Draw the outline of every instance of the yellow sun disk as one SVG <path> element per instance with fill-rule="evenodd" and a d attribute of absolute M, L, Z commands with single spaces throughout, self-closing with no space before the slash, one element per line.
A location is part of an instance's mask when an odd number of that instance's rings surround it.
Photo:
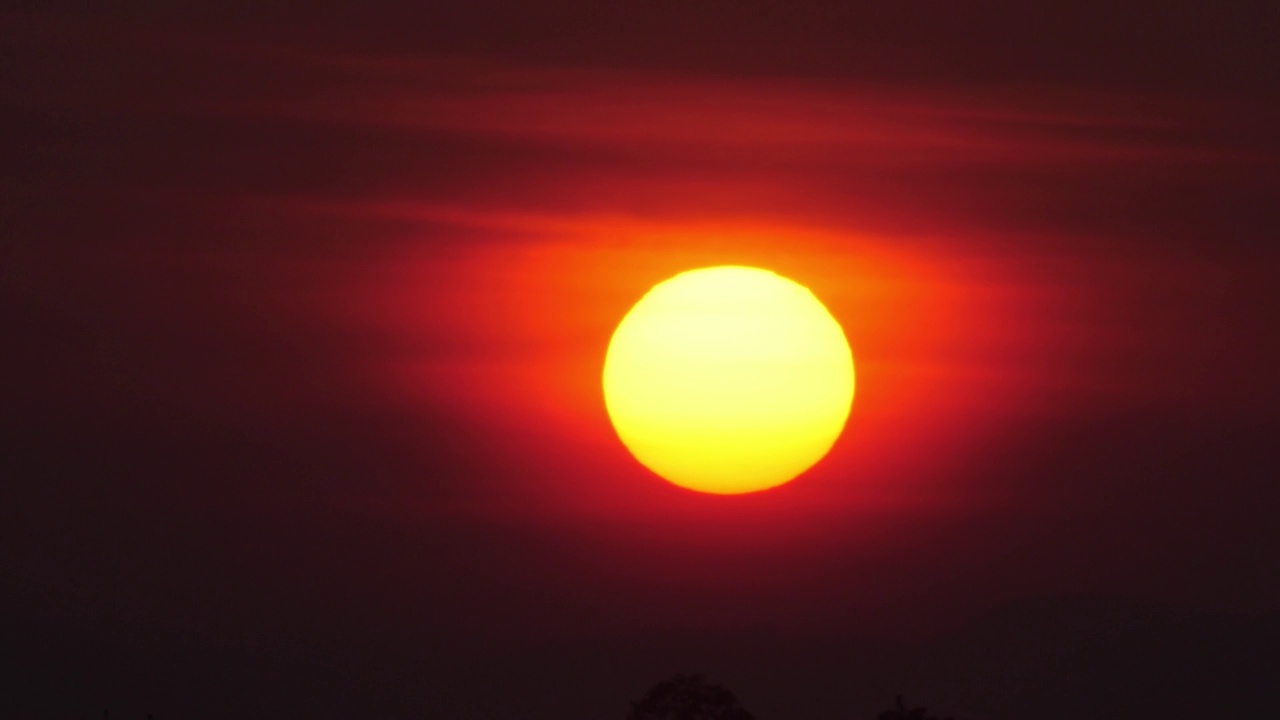
<path fill-rule="evenodd" d="M 603 379 L 606 408 L 623 443 L 641 463 L 676 485 L 705 492 L 731 494 L 761 490 L 787 482 L 824 457 L 840 434 L 850 411 L 854 388 L 853 359 L 842 329 L 824 306 L 803 286 L 766 270 L 726 265 L 685 272 L 654 287 L 626 315 L 615 332 L 606 355 Z"/>

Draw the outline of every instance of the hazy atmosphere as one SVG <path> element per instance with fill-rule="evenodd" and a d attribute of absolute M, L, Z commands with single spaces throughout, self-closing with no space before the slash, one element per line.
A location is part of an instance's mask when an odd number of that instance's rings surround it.
<path fill-rule="evenodd" d="M 72 3 L 20 3 L 0 14 L 0 657 L 11 670 L 0 716 L 18 718 L 432 718 L 468 720 L 622 720 L 651 686 L 678 673 L 705 673 L 759 720 L 871 720 L 904 697 L 955 720 L 1226 716 L 1280 709 L 1280 537 L 1277 234 L 1280 230 L 1280 7 L 1270 3 L 852 3 L 706 2 L 233 3 L 207 8 L 128 0 L 87 11 Z M 788 484 L 742 495 L 705 494 L 667 483 L 628 453 L 602 398 L 601 375 L 614 328 L 651 287 L 683 271 L 722 264 L 764 267 L 809 288 L 844 330 L 858 377 L 850 415 L 831 451 Z"/>

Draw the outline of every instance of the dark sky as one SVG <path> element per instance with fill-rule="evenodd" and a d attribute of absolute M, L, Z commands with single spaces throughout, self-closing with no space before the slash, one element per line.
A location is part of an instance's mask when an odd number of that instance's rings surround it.
<path fill-rule="evenodd" d="M 874 717 L 899 691 L 959 718 L 1190 717 L 1278 707 L 1263 689 L 1280 674 L 1280 450 L 1276 450 L 1280 227 L 1280 11 L 1275 3 L 1062 3 L 502 2 L 363 4 L 217 2 L 200 11 L 164 2 L 22 4 L 0 11 L 0 645 L 10 679 L 0 716 L 210 718 L 618 718 L 650 684 L 677 671 L 701 671 L 732 689 L 761 720 Z M 745 497 L 700 496 L 669 486 L 634 463 L 611 431 L 598 386 L 611 329 L 648 287 L 686 268 L 725 263 L 761 264 L 809 285 L 844 325 L 858 362 L 858 392 L 848 430 L 827 458 L 788 486 Z"/>

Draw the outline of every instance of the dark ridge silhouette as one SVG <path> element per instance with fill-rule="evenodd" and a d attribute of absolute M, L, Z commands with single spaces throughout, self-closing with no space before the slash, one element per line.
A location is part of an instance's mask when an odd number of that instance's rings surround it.
<path fill-rule="evenodd" d="M 951 717 L 943 718 L 928 714 L 927 709 L 923 707 L 907 708 L 902 695 L 897 695 L 895 702 L 895 707 L 889 710 L 882 712 L 877 716 L 878 720 L 954 720 Z"/>
<path fill-rule="evenodd" d="M 754 720 L 753 716 L 744 709 L 733 694 L 721 686 L 707 682 L 701 674 L 686 675 L 678 674 L 671 679 L 660 682 L 654 686 L 638 701 L 634 701 L 626 720 Z"/>
<path fill-rule="evenodd" d="M 719 685 L 707 682 L 701 674 L 677 674 L 671 679 L 660 682 L 654 686 L 638 701 L 633 702 L 626 720 L 754 720 L 753 716 L 744 709 L 732 692 Z M 878 714 L 878 720 L 955 720 L 950 717 L 943 718 L 929 714 L 926 707 L 907 707 L 903 695 L 896 695 L 895 707 Z"/>

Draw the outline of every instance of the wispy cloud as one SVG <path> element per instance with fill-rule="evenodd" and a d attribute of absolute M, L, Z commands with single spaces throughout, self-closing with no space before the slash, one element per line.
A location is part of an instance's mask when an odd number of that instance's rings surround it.
<path fill-rule="evenodd" d="M 1220 155 L 1180 125 L 1178 115 L 1188 108 L 1174 99 L 1055 93 L 1053 88 L 975 88 L 967 92 L 895 89 L 874 85 L 778 79 L 739 79 L 598 69 L 524 68 L 446 58 L 407 59 L 331 58 L 329 68 L 346 75 L 346 82 L 326 85 L 321 93 L 301 83 L 273 95 L 218 102 L 221 109 L 359 126 L 409 128 L 511 139 L 610 147 L 622 152 L 748 152 L 763 156 L 785 152 L 791 162 L 929 165 L 961 162 L 1007 164 L 1206 159 Z"/>

